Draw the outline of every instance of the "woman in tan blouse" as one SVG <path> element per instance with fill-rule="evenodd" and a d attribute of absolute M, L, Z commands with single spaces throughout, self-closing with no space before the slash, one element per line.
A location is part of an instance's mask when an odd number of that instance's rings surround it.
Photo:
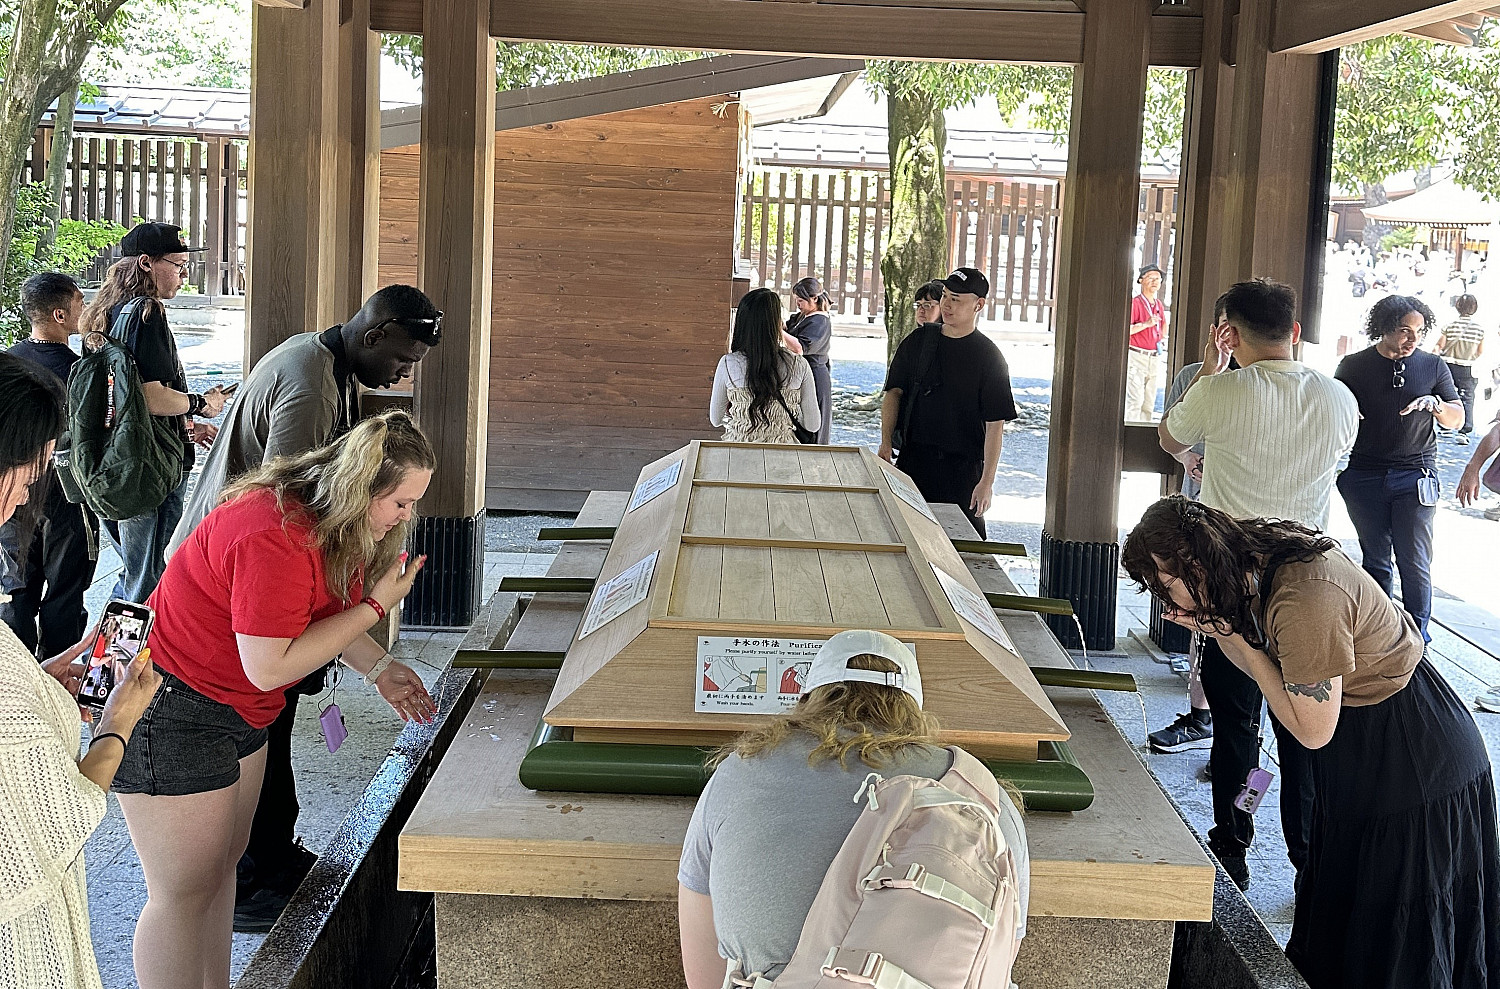
<path fill-rule="evenodd" d="M 1336 541 L 1295 523 L 1261 519 L 1241 520 L 1174 495 L 1152 506 L 1126 540 L 1122 562 L 1134 581 L 1163 600 L 1168 619 L 1216 639 L 1227 657 L 1259 683 L 1273 715 L 1312 752 L 1315 799 L 1308 863 L 1297 896 L 1288 956 L 1313 988 L 1492 989 L 1500 985 L 1500 842 L 1496 828 L 1496 799 L 1489 759 L 1473 718 L 1428 660 L 1417 626 L 1360 567 L 1342 553 Z"/>

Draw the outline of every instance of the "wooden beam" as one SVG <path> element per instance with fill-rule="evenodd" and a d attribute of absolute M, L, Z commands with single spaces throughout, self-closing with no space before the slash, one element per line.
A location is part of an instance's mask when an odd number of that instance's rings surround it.
<path fill-rule="evenodd" d="M 245 369 L 249 369 L 269 350 L 291 335 L 331 324 L 332 251 L 326 245 L 333 228 L 333 204 L 342 192 L 332 186 L 333 124 L 328 115 L 338 95 L 331 67 L 337 60 L 337 45 L 325 15 L 330 5 L 336 12 L 339 0 L 318 0 L 308 9 L 280 9 L 257 4 L 252 10 L 251 126 L 248 181 L 249 193 Z"/>
<path fill-rule="evenodd" d="M 429 353 L 418 370 L 414 402 L 417 418 L 435 447 L 439 466 L 420 508 L 423 516 L 455 519 L 472 517 L 483 509 L 489 391 L 494 192 L 495 42 L 488 36 L 489 0 L 444 0 L 428 4 L 424 13 L 424 75 L 419 194 L 418 284 L 446 314 L 443 342 Z"/>
<path fill-rule="evenodd" d="M 1424 27 L 1495 6 L 1492 0 L 1449 0 L 1442 2 L 1425 0 L 1276 0 L 1270 50 L 1277 53 L 1294 54 L 1315 54 L 1374 38 Z"/>
<path fill-rule="evenodd" d="M 1045 529 L 1056 540 L 1115 543 L 1122 452 L 1127 333 L 1138 195 L 1149 34 L 1155 23 L 1147 4 L 1133 0 L 1090 0 L 1084 61 L 1075 72 L 1065 201 L 1061 220 L 1053 416 L 1050 432 Z"/>
<path fill-rule="evenodd" d="M 303 10 L 307 8 L 309 0 L 254 0 L 256 5 L 270 8 Z"/>
<path fill-rule="evenodd" d="M 492 0 L 491 33 L 505 40 L 625 45 L 739 53 L 953 61 L 1076 64 L 1082 59 L 1084 13 L 1077 9 L 1041 9 L 1018 0 L 1002 9 L 974 4 L 912 1 L 901 3 L 794 3 L 775 0 L 696 0 L 689 18 L 677 0 L 527 0 Z M 1154 19 L 1150 56 L 1151 64 L 1187 68 L 1197 64 L 1202 18 L 1189 14 L 1165 14 Z M 420 33 L 424 0 L 373 0 L 372 18 L 376 31 Z"/>
<path fill-rule="evenodd" d="M 332 106 L 324 112 L 333 120 L 337 138 L 334 145 L 333 184 L 338 191 L 333 203 L 333 274 L 329 297 L 335 321 L 346 320 L 375 291 L 378 268 L 380 194 L 380 156 L 379 35 L 370 29 L 370 0 L 343 0 L 329 5 L 336 21 L 327 28 L 335 37 L 337 59 L 332 71 L 337 84 L 331 88 Z"/>

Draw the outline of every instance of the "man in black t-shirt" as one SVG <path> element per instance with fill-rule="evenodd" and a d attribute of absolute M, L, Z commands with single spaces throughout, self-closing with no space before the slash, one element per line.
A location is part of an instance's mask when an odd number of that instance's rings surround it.
<path fill-rule="evenodd" d="M 43 656 L 54 656 L 83 639 L 88 617 L 83 597 L 93 578 L 95 564 L 91 523 L 83 507 L 69 502 L 55 476 L 49 477 L 40 523 L 28 542 L 22 538 L 21 522 L 15 518 L 0 528 L 0 590 L 11 596 L 9 602 L 0 602 L 0 618 L 28 649 Z M 9 349 L 7 353 L 33 362 L 56 374 L 63 382 L 79 356 L 69 345 L 69 337 L 77 332 L 84 299 L 74 279 L 63 273 L 45 272 L 29 277 L 20 288 L 21 308 L 31 325 L 30 335 Z"/>
<path fill-rule="evenodd" d="M 185 282 L 191 250 L 181 240 L 178 226 L 147 221 L 132 228 L 121 241 L 123 258 L 111 267 L 105 285 L 85 313 L 87 328 L 113 334 L 115 322 L 127 305 L 137 304 L 136 316 L 122 332 L 124 347 L 131 352 L 139 373 L 147 406 L 152 415 L 170 420 L 182 437 L 182 483 L 152 512 L 118 522 L 106 520 L 102 525 L 122 560 L 122 571 L 111 596 L 143 604 L 154 589 L 165 568 L 165 547 L 183 512 L 188 476 L 194 462 L 194 443 L 209 444 L 216 432 L 214 425 L 193 422 L 194 417 L 215 418 L 227 399 L 219 387 L 200 394 L 188 393 L 186 376 L 161 302 L 173 298 Z M 148 279 L 155 297 L 136 302 L 143 294 L 138 285 Z"/>
<path fill-rule="evenodd" d="M 942 323 L 921 325 L 900 344 L 890 364 L 882 407 L 882 438 L 879 455 L 909 475 L 929 502 L 957 504 L 982 538 L 987 534 L 983 515 L 990 505 L 1002 447 L 1004 422 L 1017 418 L 1007 364 L 998 347 L 974 328 L 990 286 L 985 276 L 974 268 L 959 268 L 943 280 Z M 901 435 L 897 443 L 898 418 Z"/>
<path fill-rule="evenodd" d="M 1437 491 L 1435 423 L 1450 429 L 1462 425 L 1465 410 L 1444 360 L 1417 347 L 1434 325 L 1434 315 L 1424 303 L 1414 297 L 1390 296 L 1374 304 L 1365 331 L 1375 345 L 1343 358 L 1334 375 L 1352 391 L 1358 401 L 1361 419 L 1347 469 L 1338 477 L 1337 486 L 1359 537 L 1363 565 L 1389 595 L 1394 592 L 1392 554 L 1401 577 L 1402 602 L 1426 637 L 1431 608 L 1430 566 Z"/>

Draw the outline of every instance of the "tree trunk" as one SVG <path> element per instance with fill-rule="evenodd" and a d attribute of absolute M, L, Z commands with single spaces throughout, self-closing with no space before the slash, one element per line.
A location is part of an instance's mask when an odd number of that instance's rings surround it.
<path fill-rule="evenodd" d="M 38 251 L 50 249 L 55 242 L 60 224 L 65 186 L 67 164 L 74 131 L 74 117 L 78 94 L 78 84 L 76 80 L 58 98 L 58 108 L 55 116 L 52 140 L 46 175 L 49 200 L 48 215 L 49 226 L 41 235 Z"/>
<path fill-rule="evenodd" d="M 1380 239 L 1391 230 L 1391 225 L 1367 219 L 1362 232 L 1362 243 L 1371 251 L 1372 255 L 1378 253 Z M 1365 208 L 1382 205 L 1389 201 L 1382 183 L 1366 183 L 1364 188 L 1365 194 Z"/>
<path fill-rule="evenodd" d="M 31 145 L 39 116 L 35 110 L 49 42 L 55 32 L 57 16 L 57 0 L 19 0 L 15 18 L 15 30 L 5 78 L 0 87 L 0 284 L 3 282 L 15 220 L 14 205 L 25 160 Z"/>
<path fill-rule="evenodd" d="M 893 87 L 887 87 L 890 174 L 891 220 L 888 244 L 881 261 L 889 362 L 901 341 L 915 328 L 914 308 L 915 292 L 924 282 L 945 276 L 948 261 L 946 181 L 943 160 L 947 138 L 941 100 L 919 91 L 899 95 Z"/>

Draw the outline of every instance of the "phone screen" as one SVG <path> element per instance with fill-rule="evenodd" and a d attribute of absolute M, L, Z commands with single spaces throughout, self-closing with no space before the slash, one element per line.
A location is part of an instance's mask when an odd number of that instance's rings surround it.
<path fill-rule="evenodd" d="M 77 697 L 79 704 L 102 709 L 118 680 L 143 647 L 154 618 L 152 610 L 144 605 L 115 600 L 107 605 L 97 633 L 84 659 L 86 666 Z"/>

